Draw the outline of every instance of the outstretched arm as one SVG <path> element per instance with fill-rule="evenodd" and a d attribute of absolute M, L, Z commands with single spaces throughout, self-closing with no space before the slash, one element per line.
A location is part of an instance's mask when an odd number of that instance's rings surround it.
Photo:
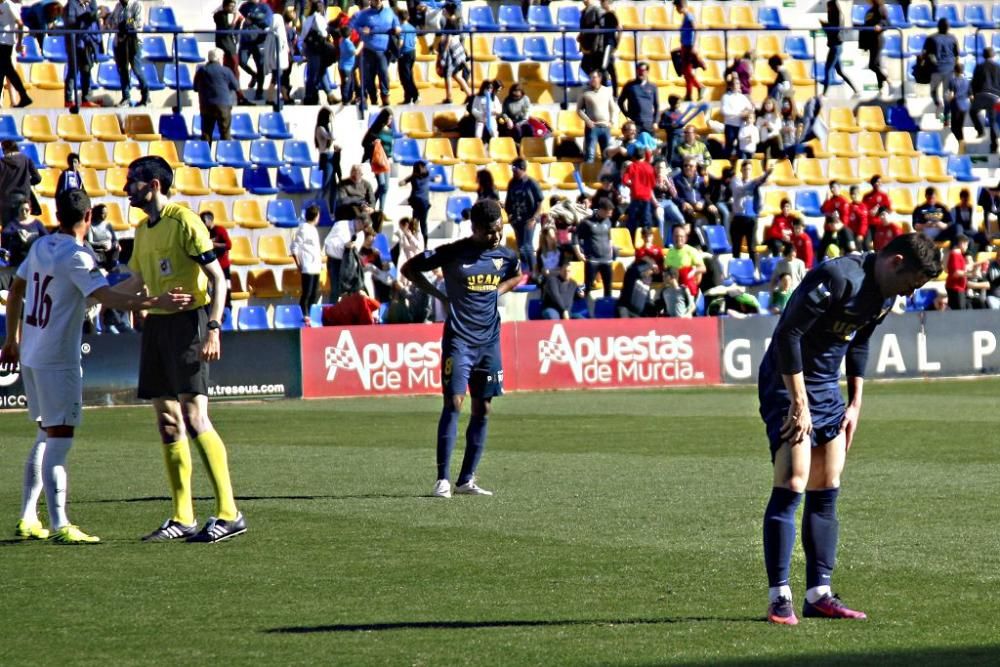
<path fill-rule="evenodd" d="M 0 369 L 13 370 L 19 360 L 19 348 L 21 317 L 23 309 L 23 301 L 25 292 L 26 280 L 16 276 L 8 292 L 6 311 L 6 336 L 4 344 L 0 352 Z"/>

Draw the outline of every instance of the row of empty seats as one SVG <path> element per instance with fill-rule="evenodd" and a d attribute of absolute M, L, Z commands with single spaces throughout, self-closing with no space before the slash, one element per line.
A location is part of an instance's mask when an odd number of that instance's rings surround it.
<path fill-rule="evenodd" d="M 172 46 L 168 48 L 166 38 L 158 35 L 143 35 L 140 51 L 144 60 L 155 63 L 175 63 L 175 55 L 178 62 L 195 64 L 205 62 L 205 58 L 202 54 L 196 37 L 188 35 L 178 35 L 172 38 Z M 16 57 L 17 62 L 28 64 L 47 62 L 56 63 L 70 63 L 70 57 L 66 49 L 66 41 L 63 35 L 49 35 L 44 38 L 41 45 L 33 35 L 26 35 L 22 42 L 22 51 Z M 113 35 L 109 34 L 103 41 L 107 45 L 103 52 L 96 55 L 97 63 L 113 61 Z"/>

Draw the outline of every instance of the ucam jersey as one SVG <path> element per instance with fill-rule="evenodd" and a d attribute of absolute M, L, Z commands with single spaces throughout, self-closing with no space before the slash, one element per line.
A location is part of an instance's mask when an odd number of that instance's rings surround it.
<path fill-rule="evenodd" d="M 869 339 L 875 328 L 890 311 L 895 299 L 882 296 L 874 277 L 875 253 L 852 255 L 826 261 L 810 271 L 793 293 L 777 324 L 760 372 L 788 374 L 803 372 L 806 382 L 838 382 L 842 363 L 846 359 L 847 376 L 863 378 L 867 360 Z"/>
<path fill-rule="evenodd" d="M 422 272 L 442 267 L 449 305 L 446 323 L 446 335 L 451 335 L 475 345 L 490 343 L 500 339 L 500 321 L 498 309 L 498 290 L 501 283 L 517 275 L 518 259 L 516 253 L 504 246 L 485 249 L 467 237 L 428 251 L 413 258 L 416 268 Z"/>
<path fill-rule="evenodd" d="M 81 362 L 81 339 L 87 299 L 94 291 L 109 284 L 98 267 L 97 259 L 92 250 L 79 242 L 75 237 L 62 233 L 56 233 L 38 239 L 32 246 L 27 257 L 17 270 L 17 276 L 26 281 L 21 346 L 21 364 L 36 369 L 61 370 L 79 369 Z"/>

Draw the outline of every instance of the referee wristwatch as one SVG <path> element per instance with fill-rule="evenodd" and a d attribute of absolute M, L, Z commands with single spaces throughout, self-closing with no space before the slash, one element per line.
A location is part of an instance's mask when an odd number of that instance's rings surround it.
<path fill-rule="evenodd" d="M 213 319 L 208 321 L 207 325 L 207 329 L 211 331 L 212 330 L 217 330 L 221 329 L 221 325 L 218 321 Z"/>

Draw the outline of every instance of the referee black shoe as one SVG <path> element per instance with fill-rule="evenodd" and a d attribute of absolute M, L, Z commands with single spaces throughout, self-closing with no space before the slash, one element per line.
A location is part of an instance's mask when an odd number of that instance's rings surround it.
<path fill-rule="evenodd" d="M 195 535 L 187 539 L 188 542 L 199 543 L 214 543 L 223 541 L 242 534 L 246 532 L 247 528 L 246 522 L 242 513 L 238 513 L 237 517 L 231 521 L 224 520 L 213 517 L 203 526 L 202 530 Z"/>
<path fill-rule="evenodd" d="M 197 534 L 198 530 L 197 523 L 186 525 L 172 519 L 168 519 L 164 524 L 157 529 L 141 538 L 145 542 L 160 542 L 191 538 Z"/>

